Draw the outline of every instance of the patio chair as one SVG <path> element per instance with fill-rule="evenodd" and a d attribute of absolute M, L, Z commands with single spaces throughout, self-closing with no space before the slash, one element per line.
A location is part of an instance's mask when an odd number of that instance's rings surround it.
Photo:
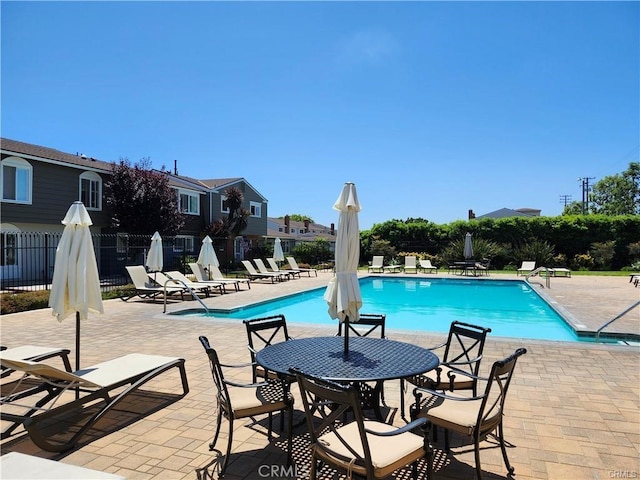
<path fill-rule="evenodd" d="M 349 335 L 354 335 L 363 337 L 370 336 L 374 336 L 377 332 L 380 338 L 386 338 L 385 328 L 386 318 L 386 314 L 380 314 L 360 313 L 358 322 L 348 322 Z M 365 382 L 360 382 L 352 384 L 359 390 L 363 410 L 373 409 L 376 417 L 379 421 L 383 419 L 382 413 L 380 409 L 380 404 L 385 402 L 384 393 L 384 381 L 376 381 L 375 383 Z M 339 322 L 337 335 L 342 337 L 343 331 L 343 322 Z"/>
<path fill-rule="evenodd" d="M 421 418 L 400 428 L 379 421 L 365 420 L 361 410 L 361 401 L 357 389 L 349 385 L 342 385 L 305 374 L 299 370 L 292 369 L 291 372 L 295 374 L 301 393 L 311 440 L 311 466 L 310 479 L 316 479 L 320 464 L 328 465 L 350 478 L 357 476 L 369 479 L 379 479 L 388 477 L 394 472 L 412 464 L 412 477 L 417 478 L 417 462 L 429 454 L 427 436 L 411 432 L 418 427 L 425 428 L 426 418 Z M 339 421 L 350 411 L 354 413 L 354 420 L 348 424 Z M 330 403 L 333 408 L 322 408 Z"/>
<path fill-rule="evenodd" d="M 383 273 L 384 269 L 383 271 L 384 266 L 383 264 L 384 260 L 384 256 L 373 256 L 372 262 L 370 266 L 368 268 L 368 272 L 375 273 Z"/>
<path fill-rule="evenodd" d="M 205 284 L 199 285 L 194 282 L 189 281 L 185 282 L 171 277 L 162 272 L 153 272 L 153 274 L 148 274 L 150 279 L 151 277 L 162 286 L 167 285 L 167 286 L 171 285 L 184 290 L 184 293 L 193 293 L 197 294 L 200 293 L 208 297 L 210 296 L 210 286 Z M 179 272 L 174 272 L 175 274 L 179 274 Z"/>
<path fill-rule="evenodd" d="M 246 283 L 249 290 L 250 288 L 250 280 L 241 278 L 229 278 L 225 277 L 217 266 L 213 265 L 208 266 L 211 279 L 210 279 L 202 265 L 197 263 L 189 263 L 189 266 L 196 278 L 196 281 L 205 283 L 209 282 L 218 283 L 225 285 L 233 285 L 236 291 L 240 291 L 240 283 Z"/>
<path fill-rule="evenodd" d="M 292 441 L 293 398 L 289 391 L 287 383 L 277 379 L 270 379 L 257 383 L 245 384 L 226 379 L 222 369 L 249 367 L 253 364 L 232 365 L 222 364 L 219 360 L 217 353 L 210 345 L 207 337 L 200 335 L 199 339 L 209 359 L 210 366 L 216 390 L 217 413 L 216 426 L 214 437 L 209 446 L 210 451 L 214 450 L 220 431 L 223 416 L 228 420 L 229 426 L 226 454 L 220 470 L 220 477 L 224 476 L 229 462 L 234 430 L 233 426 L 234 420 L 265 414 L 269 415 L 268 438 L 271 439 L 273 413 L 288 413 L 288 441 L 287 445 L 288 465 L 291 465 Z"/>
<path fill-rule="evenodd" d="M 274 275 L 279 281 L 283 281 L 291 278 L 294 273 L 286 273 L 282 271 L 275 272 L 273 271 L 269 271 L 261 258 L 254 258 L 254 262 L 257 267 L 260 274 L 269 275 Z"/>
<path fill-rule="evenodd" d="M 257 382 L 259 379 L 274 378 L 278 377 L 272 372 L 268 373 L 260 366 L 256 362 L 256 355 L 259 350 L 274 343 L 291 340 L 288 332 L 285 315 L 279 314 L 279 315 L 243 320 L 246 330 L 253 371 L 253 382 Z"/>
<path fill-rule="evenodd" d="M 42 382 L 46 387 L 41 398 L 34 403 L 21 404 L 22 395 L 4 395 L 1 400 L 0 419 L 23 425 L 34 443 L 45 451 L 62 452 L 72 449 L 86 432 L 104 417 L 110 410 L 131 393 L 159 375 L 173 368 L 179 368 L 184 397 L 189 390 L 183 359 L 170 357 L 133 353 L 72 372 L 62 370 L 45 363 L 26 360 L 19 360 L 0 357 L 2 367 L 22 372 L 25 379 L 32 377 Z M 71 419 L 77 420 L 60 439 L 56 440 L 48 435 L 52 423 L 61 426 Z M 66 393 L 75 389 L 77 393 L 77 399 L 65 403 L 61 399 Z M 93 411 L 87 410 L 90 404 Z"/>
<path fill-rule="evenodd" d="M 192 290 L 204 293 L 208 297 L 211 292 L 211 289 L 217 289 L 220 294 L 227 293 L 224 284 L 217 282 L 195 282 L 191 280 L 179 271 L 168 271 L 164 273 L 169 279 L 179 281 L 178 285 L 186 286 Z"/>
<path fill-rule="evenodd" d="M 297 263 L 294 257 L 286 257 L 287 261 L 289 264 L 292 271 L 295 271 L 301 273 L 307 273 L 310 278 L 312 271 L 317 278 L 317 270 L 313 268 L 300 268 Z"/>
<path fill-rule="evenodd" d="M 68 356 L 71 350 L 43 346 L 23 345 L 16 347 L 8 348 L 5 346 L 0 346 L 0 357 L 9 359 L 22 360 L 41 361 L 56 357 L 60 357 L 67 372 L 72 370 Z M 0 379 L 12 374 L 12 370 L 2 366 L 0 369 Z"/>
<path fill-rule="evenodd" d="M 180 295 L 181 299 L 184 300 L 185 287 L 181 287 L 173 286 L 169 284 L 165 286 L 161 286 L 150 277 L 143 265 L 137 265 L 135 266 L 127 266 L 125 267 L 134 285 L 135 291 L 132 295 L 127 295 L 120 297 L 123 301 L 127 301 L 133 297 L 138 296 L 143 299 L 153 299 L 160 295 Z"/>
<path fill-rule="evenodd" d="M 404 273 L 408 273 L 412 272 L 417 274 L 418 271 L 417 262 L 416 256 L 405 256 L 404 259 Z"/>
<path fill-rule="evenodd" d="M 516 272 L 517 276 L 521 275 L 525 275 L 528 273 L 532 272 L 536 267 L 536 262 L 534 261 L 523 261 L 520 267 L 521 268 L 518 268 Z"/>
<path fill-rule="evenodd" d="M 281 273 L 285 275 L 289 275 L 291 278 L 295 278 L 296 274 L 300 279 L 301 274 L 299 271 L 287 270 L 281 270 L 278 265 L 276 261 L 272 258 L 268 258 L 266 259 L 272 271 L 276 273 Z"/>
<path fill-rule="evenodd" d="M 442 426 L 445 430 L 445 450 L 449 452 L 448 430 L 452 430 L 458 434 L 472 438 L 474 443 L 474 447 L 477 479 L 482 480 L 482 473 L 480 461 L 480 442 L 485 439 L 491 433 L 497 431 L 497 435 L 500 445 L 504 462 L 511 478 L 515 470 L 508 461 L 503 429 L 503 418 L 505 414 L 505 401 L 514 372 L 517 360 L 520 356 L 526 353 L 526 349 L 520 348 L 507 358 L 493 363 L 489 376 L 486 380 L 486 387 L 483 394 L 471 397 L 457 396 L 431 389 L 417 387 L 415 392 L 419 395 L 427 395 L 425 405 L 418 414 L 417 418 L 423 418 L 428 420 L 428 426 Z M 427 478 L 431 478 L 431 466 L 429 462 Z M 478 376 L 473 376 L 476 381 Z"/>
<path fill-rule="evenodd" d="M 405 382 L 415 386 L 432 388 L 438 390 L 471 390 L 474 396 L 477 392 L 477 380 L 473 377 L 478 375 L 487 334 L 491 332 L 490 328 L 454 321 L 451 325 L 446 341 L 429 349 L 435 352 L 444 347 L 440 365 L 432 372 L 402 379 L 400 391 L 401 395 L 401 418 L 406 419 L 404 398 L 406 387 Z M 410 407 L 417 412 L 421 406 L 415 403 Z M 461 374 L 471 374 L 471 377 Z"/>
<path fill-rule="evenodd" d="M 428 273 L 435 272 L 437 275 L 438 269 L 436 266 L 432 265 L 431 260 L 427 259 L 420 259 L 419 262 L 419 270 L 422 270 L 423 273 Z"/>
<path fill-rule="evenodd" d="M 271 274 L 258 272 L 250 261 L 246 260 L 242 260 L 241 262 L 245 268 L 247 272 L 248 277 L 251 281 L 258 280 L 269 279 L 273 283 L 280 280 L 280 275 L 272 272 Z"/>

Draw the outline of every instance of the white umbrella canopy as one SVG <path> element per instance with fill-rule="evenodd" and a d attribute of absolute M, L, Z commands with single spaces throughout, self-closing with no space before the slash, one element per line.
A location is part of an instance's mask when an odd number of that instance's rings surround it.
<path fill-rule="evenodd" d="M 95 254 L 89 228 L 92 221 L 85 207 L 82 202 L 73 202 L 61 223 L 66 226 L 56 251 L 55 263 L 49 302 L 53 314 L 60 322 L 65 318 L 75 312 L 76 316 L 76 370 L 80 369 L 80 320 L 87 319 L 90 311 L 96 313 L 104 313 L 100 288 L 100 283 Z"/>
<path fill-rule="evenodd" d="M 209 267 L 207 271 L 210 279 L 211 275 L 210 270 L 210 265 L 219 266 L 219 262 L 213 246 L 213 241 L 209 236 L 205 236 L 202 242 L 202 246 L 198 258 L 197 263 L 202 265 L 206 268 Z"/>
<path fill-rule="evenodd" d="M 273 259 L 277 262 L 283 262 L 285 258 L 283 252 L 281 242 L 281 240 L 278 236 L 275 240 L 274 244 Z"/>
<path fill-rule="evenodd" d="M 150 248 L 147 257 L 146 262 L 146 266 L 149 271 L 155 272 L 162 271 L 163 267 L 163 251 L 162 238 L 157 230 L 152 237 L 151 242 Z"/>
<path fill-rule="evenodd" d="M 469 259 L 473 258 L 472 236 L 471 233 L 467 232 L 465 236 L 464 251 L 464 255 L 465 259 Z"/>
<path fill-rule="evenodd" d="M 359 260 L 360 248 L 358 213 L 361 209 L 354 183 L 347 182 L 344 187 L 333 208 L 340 211 L 335 250 L 335 275 L 329 283 L 324 295 L 329 307 L 328 311 L 331 318 L 336 318 L 345 323 L 351 321 L 356 323 L 359 319 L 359 310 L 362 306 L 362 300 L 357 273 Z M 345 328 L 345 354 L 348 354 L 348 328 Z"/>

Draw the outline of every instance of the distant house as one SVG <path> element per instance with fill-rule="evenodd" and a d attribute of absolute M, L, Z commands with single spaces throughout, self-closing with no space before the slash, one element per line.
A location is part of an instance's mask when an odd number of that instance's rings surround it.
<path fill-rule="evenodd" d="M 530 208 L 521 208 L 517 209 L 501 208 L 501 209 L 494 211 L 478 216 L 472 216 L 474 212 L 470 211 L 470 218 L 474 218 L 479 219 L 486 218 L 499 219 L 497 218 L 519 217 L 535 217 L 540 216 L 542 210 Z"/>
<path fill-rule="evenodd" d="M 319 238 L 327 240 L 331 251 L 335 250 L 335 241 L 336 231 L 333 223 L 329 227 L 306 220 L 302 222 L 291 220 L 287 214 L 285 217 L 281 218 L 268 217 L 266 238 L 268 243 L 274 242 L 276 237 L 280 238 L 285 255 L 291 252 L 295 245 L 301 242 L 312 242 Z"/>
<path fill-rule="evenodd" d="M 26 260 L 22 258 L 27 250 L 20 243 L 24 237 L 21 233 L 30 232 L 60 234 L 63 229 L 61 221 L 71 204 L 79 200 L 84 203 L 93 221 L 92 232 L 117 235 L 117 250 L 126 249 L 127 232 L 118 231 L 111 226 L 111 213 L 106 205 L 104 187 L 112 173 L 112 163 L 103 161 L 81 154 L 70 154 L 54 149 L 13 140 L 0 138 L 1 177 L 0 190 L 2 210 L 0 229 L 0 245 L 2 252 L 0 259 L 0 279 L 24 276 Z M 224 193 L 226 189 L 232 186 L 239 188 L 244 194 L 244 207 L 250 212 L 247 229 L 228 247 L 234 259 L 243 258 L 244 252 L 254 244 L 260 242 L 267 233 L 267 199 L 242 177 L 233 178 L 200 180 L 165 172 L 169 177 L 170 186 L 176 190 L 180 210 L 186 217 L 186 223 L 182 231 L 172 239 L 174 252 L 197 255 L 200 249 L 201 237 L 205 226 L 229 214 Z M 54 258 L 41 259 L 45 267 L 38 267 L 42 276 L 53 267 Z M 47 243 L 47 237 L 42 237 L 29 250 L 42 250 L 37 243 Z"/>

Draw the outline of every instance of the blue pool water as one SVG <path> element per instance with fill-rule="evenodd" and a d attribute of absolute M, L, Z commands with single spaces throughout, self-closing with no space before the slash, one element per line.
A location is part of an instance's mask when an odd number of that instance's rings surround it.
<path fill-rule="evenodd" d="M 526 282 L 473 279 L 444 279 L 369 277 L 360 280 L 363 305 L 362 312 L 387 314 L 387 329 L 413 330 L 437 332 L 448 332 L 450 323 L 456 320 L 492 328 L 492 336 L 514 337 L 563 341 L 578 341 L 578 337 L 562 318 Z M 337 321 L 329 317 L 323 296 L 325 287 L 278 300 L 267 302 L 229 312 L 210 310 L 209 315 L 218 318 L 233 318 L 244 319 L 279 314 L 285 315 L 288 323 L 305 323 L 337 325 Z"/>

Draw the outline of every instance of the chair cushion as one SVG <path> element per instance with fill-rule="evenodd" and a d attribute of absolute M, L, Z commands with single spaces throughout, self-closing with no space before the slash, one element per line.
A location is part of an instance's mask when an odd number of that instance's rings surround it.
<path fill-rule="evenodd" d="M 264 387 L 253 388 L 233 387 L 228 387 L 228 390 L 235 418 L 241 418 L 285 409 L 289 407 L 285 402 L 282 388 L 279 384 L 275 384 Z M 289 394 L 289 399 L 292 404 L 293 400 Z"/>
<path fill-rule="evenodd" d="M 455 390 L 473 389 L 473 379 L 465 375 L 458 373 L 445 365 L 441 365 L 437 368 L 441 369 L 440 379 L 440 383 L 436 383 L 437 377 L 437 373 L 433 371 L 426 375 L 419 375 L 412 377 L 408 377 L 406 380 L 415 385 L 438 390 L 450 390 L 450 384 L 448 372 L 455 374 L 453 385 Z"/>
<path fill-rule="evenodd" d="M 375 478 L 385 478 L 395 471 L 423 457 L 425 453 L 423 437 L 410 432 L 406 432 L 392 437 L 383 437 L 367 434 L 373 464 Z M 331 432 L 317 438 L 322 447 L 314 449 L 318 457 L 339 466 L 345 470 L 349 470 L 349 460 L 354 458 L 351 453 L 337 437 L 335 433 Z M 363 451 L 357 422 L 352 422 L 337 429 L 340 434 L 355 451 L 362 455 Z M 365 421 L 364 424 L 367 429 L 380 432 L 396 430 L 396 427 L 381 422 L 371 421 Z M 366 476 L 366 468 L 361 464 L 354 464 L 351 468 L 354 474 Z"/>
<path fill-rule="evenodd" d="M 422 408 L 418 416 L 430 419 L 433 424 L 465 435 L 472 436 L 475 428 L 482 400 L 457 401 L 453 400 L 444 400 L 440 398 L 436 398 L 434 403 L 428 402 L 426 406 Z M 495 407 L 495 411 L 484 420 L 481 428 L 481 432 L 491 431 L 500 421 L 501 417 L 501 410 Z M 448 396 L 456 396 L 464 398 L 463 395 L 450 392 L 446 392 Z"/>

